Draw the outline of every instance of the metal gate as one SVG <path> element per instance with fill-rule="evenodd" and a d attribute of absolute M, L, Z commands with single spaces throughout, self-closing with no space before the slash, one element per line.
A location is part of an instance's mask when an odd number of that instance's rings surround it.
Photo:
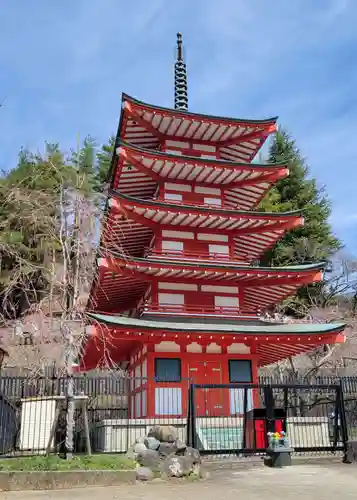
<path fill-rule="evenodd" d="M 342 385 L 313 384 L 273 384 L 267 385 L 245 384 L 191 384 L 189 391 L 187 438 L 190 445 L 200 450 L 201 454 L 233 454 L 245 456 L 265 454 L 269 432 L 285 432 L 295 453 L 307 453 L 316 452 L 327 453 L 346 452 L 348 436 Z M 215 405 L 208 401 L 209 397 L 222 401 L 220 413 Z M 202 402 L 206 402 L 206 410 L 202 413 Z M 198 400 L 200 404 L 200 411 L 196 412 Z"/>

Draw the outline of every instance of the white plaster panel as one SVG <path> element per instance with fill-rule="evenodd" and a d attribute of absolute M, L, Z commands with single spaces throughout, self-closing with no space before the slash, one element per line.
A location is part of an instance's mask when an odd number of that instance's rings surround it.
<path fill-rule="evenodd" d="M 142 364 L 142 377 L 145 378 L 147 377 L 147 360 L 145 359 Z"/>
<path fill-rule="evenodd" d="M 163 282 L 159 282 L 158 284 L 158 288 L 161 289 L 173 290 L 192 291 L 197 291 L 198 289 L 198 285 L 193 284 L 177 283 Z"/>
<path fill-rule="evenodd" d="M 227 352 L 233 354 L 249 354 L 250 352 L 250 347 L 242 343 L 234 343 L 227 347 Z"/>
<path fill-rule="evenodd" d="M 161 387 L 159 388 L 155 388 L 155 415 L 182 415 L 182 393 L 181 388 L 165 388 Z"/>
<path fill-rule="evenodd" d="M 242 414 L 244 413 L 244 389 L 229 388 L 230 406 L 230 411 L 231 415 Z M 253 407 L 253 399 L 252 390 L 248 388 L 247 395 L 247 411 L 250 411 Z"/>
<path fill-rule="evenodd" d="M 215 296 L 214 298 L 214 302 L 216 307 L 234 307 L 238 308 L 239 306 L 239 301 L 238 297 L 220 296 Z"/>
<path fill-rule="evenodd" d="M 179 231 L 163 230 L 162 232 L 162 236 L 165 237 L 170 237 L 184 239 L 194 239 L 194 233 L 192 232 Z"/>
<path fill-rule="evenodd" d="M 238 287 L 223 286 L 203 285 L 201 286 L 201 290 L 205 292 L 230 293 L 238 293 L 239 290 Z"/>
<path fill-rule="evenodd" d="M 216 147 L 212 145 L 202 144 L 197 143 L 196 145 L 195 142 L 192 146 L 193 149 L 206 152 L 211 152 L 215 153 L 216 151 Z"/>
<path fill-rule="evenodd" d="M 182 198 L 182 194 L 178 193 L 165 192 L 164 196 L 165 200 L 171 200 L 178 201 L 182 201 L 183 197 Z"/>
<path fill-rule="evenodd" d="M 212 254 L 219 254 L 229 256 L 229 246 L 227 245 L 220 245 L 214 244 L 210 244 L 208 245 L 209 253 Z"/>
<path fill-rule="evenodd" d="M 208 353 L 221 353 L 222 351 L 221 346 L 215 343 L 211 343 L 207 346 L 206 351 Z"/>
<path fill-rule="evenodd" d="M 222 205 L 222 200 L 219 198 L 204 197 L 204 203 L 208 205 L 216 206 L 221 207 Z"/>
<path fill-rule="evenodd" d="M 141 400 L 142 406 L 142 417 L 146 417 L 147 415 L 147 392 L 148 391 L 144 390 L 142 392 L 142 402 Z"/>
<path fill-rule="evenodd" d="M 207 233 L 199 233 L 197 234 L 197 238 L 198 240 L 207 241 L 217 241 L 228 242 L 228 235 L 211 234 Z"/>
<path fill-rule="evenodd" d="M 217 195 L 221 195 L 221 189 L 216 188 L 212 188 L 200 186 L 196 186 L 193 190 L 197 193 L 204 194 Z"/>
<path fill-rule="evenodd" d="M 135 388 L 137 388 L 141 386 L 141 365 L 137 365 L 135 368 L 134 376 L 135 378 Z"/>
<path fill-rule="evenodd" d="M 184 247 L 184 245 L 182 241 L 175 241 L 167 240 L 163 240 L 162 243 L 162 250 L 181 251 L 183 251 Z"/>
<path fill-rule="evenodd" d="M 192 191 L 192 187 L 190 185 L 175 183 L 165 183 L 165 189 L 170 190 L 184 192 L 190 192 Z"/>
<path fill-rule="evenodd" d="M 182 151 L 176 150 L 177 149 L 166 148 L 166 151 L 167 153 L 181 156 L 182 155 Z"/>
<path fill-rule="evenodd" d="M 142 397 L 141 392 L 135 394 L 135 416 L 136 418 L 140 418 L 142 416 L 141 413 L 141 405 Z"/>
<path fill-rule="evenodd" d="M 187 352 L 196 353 L 202 353 L 202 346 L 195 342 L 191 343 L 192 344 L 187 345 Z"/>
<path fill-rule="evenodd" d="M 176 342 L 170 341 L 163 341 L 158 344 L 155 345 L 155 351 L 158 352 L 180 352 L 180 347 Z"/>
<path fill-rule="evenodd" d="M 187 149 L 190 148 L 190 143 L 188 142 L 181 141 L 177 141 L 167 140 L 165 143 L 165 145 L 166 147 L 171 146 L 185 148 Z"/>
<path fill-rule="evenodd" d="M 184 294 L 176 294 L 164 293 L 160 293 L 158 294 L 159 304 L 162 305 L 184 305 L 184 298 L 185 300 Z"/>

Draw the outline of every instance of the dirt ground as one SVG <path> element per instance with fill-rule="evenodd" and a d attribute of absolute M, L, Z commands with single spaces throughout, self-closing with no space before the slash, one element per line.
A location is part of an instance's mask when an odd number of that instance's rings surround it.
<path fill-rule="evenodd" d="M 312 464 L 296 465 L 282 469 L 271 469 L 263 466 L 247 467 L 242 468 L 234 464 L 229 467 L 211 471 L 209 479 L 202 481 L 189 481 L 172 483 L 158 482 L 117 487 L 83 488 L 68 490 L 0 493 L 0 499 L 17 500 L 40 500 L 44 499 L 63 500 L 107 500 L 115 499 L 128 500 L 235 500 L 240 497 L 246 500 L 293 500 L 297 499 L 312 500 L 335 500 L 339 498 L 345 500 L 357 498 L 357 465 L 344 465 L 340 463 Z"/>

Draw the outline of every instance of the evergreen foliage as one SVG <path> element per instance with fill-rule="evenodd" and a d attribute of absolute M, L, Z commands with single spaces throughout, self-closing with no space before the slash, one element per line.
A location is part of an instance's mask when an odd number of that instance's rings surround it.
<path fill-rule="evenodd" d="M 271 266 L 282 266 L 292 264 L 305 264 L 325 261 L 329 263 L 331 258 L 342 246 L 341 242 L 333 233 L 329 219 L 331 212 L 331 204 L 323 187 L 319 187 L 315 179 L 310 177 L 308 165 L 297 147 L 293 138 L 284 130 L 280 129 L 271 143 L 267 161 L 273 163 L 286 162 L 289 169 L 289 176 L 279 181 L 271 190 L 262 201 L 261 208 L 266 211 L 280 211 L 301 210 L 304 218 L 304 225 L 288 232 L 275 246 L 262 257 L 261 264 Z M 320 285 L 313 285 L 301 289 L 298 295 L 297 301 L 290 298 L 289 302 L 295 310 L 299 308 L 299 302 L 305 304 L 316 297 Z"/>
<path fill-rule="evenodd" d="M 25 149 L 21 149 L 16 167 L 0 177 L 0 308 L 1 306 L 1 291 L 18 270 L 19 258 L 22 263 L 22 280 L 25 275 L 28 284 L 40 279 L 41 286 L 46 287 L 45 270 L 52 255 L 59 250 L 59 230 L 63 215 L 59 209 L 60 205 L 65 209 L 67 218 L 80 197 L 90 203 L 98 203 L 98 196 L 106 190 L 113 152 L 115 145 L 115 138 L 111 137 L 107 143 L 99 148 L 92 136 L 87 136 L 84 140 L 67 159 L 61 151 L 59 144 L 46 144 L 45 154 L 33 154 Z M 274 212 L 294 210 L 301 210 L 305 220 L 305 225 L 287 233 L 261 260 L 261 265 L 278 266 L 324 261 L 328 261 L 341 246 L 341 242 L 334 236 L 329 221 L 331 206 L 324 190 L 317 185 L 316 180 L 309 176 L 309 169 L 294 141 L 287 132 L 281 129 L 272 141 L 267 160 L 270 164 L 285 161 L 290 171 L 290 176 L 278 182 L 262 201 L 260 209 Z M 302 289 L 293 305 L 306 304 L 316 292 L 318 285 Z M 68 231 L 67 236 L 73 238 L 73 224 L 72 229 Z"/>

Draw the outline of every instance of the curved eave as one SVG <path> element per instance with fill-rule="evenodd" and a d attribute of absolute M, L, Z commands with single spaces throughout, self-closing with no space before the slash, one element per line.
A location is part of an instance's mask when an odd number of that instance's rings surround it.
<path fill-rule="evenodd" d="M 227 269 L 233 273 L 238 273 L 254 275 L 267 275 L 294 274 L 308 274 L 312 272 L 319 272 L 326 268 L 326 262 L 321 262 L 314 264 L 304 264 L 296 266 L 272 267 L 248 266 L 250 267 L 231 264 L 217 264 L 180 261 L 164 259 L 137 258 L 133 259 L 132 258 L 113 254 L 114 258 L 126 265 L 130 264 L 134 266 L 138 266 L 158 268 L 163 267 L 174 268 L 178 270 L 184 269 L 195 270 L 195 269 L 203 271 L 212 272 L 220 271 L 227 272 Z"/>
<path fill-rule="evenodd" d="M 191 283 L 203 285 L 238 287 L 242 292 L 239 308 L 242 314 L 251 314 L 275 304 L 296 293 L 297 289 L 306 284 L 321 281 L 323 264 L 273 268 L 251 267 L 228 263 L 219 265 L 206 262 L 180 262 L 176 259 L 164 261 L 156 258 L 146 259 L 130 258 L 112 253 L 110 257 L 98 259 L 98 282 L 92 300 L 96 310 L 109 313 L 126 311 L 144 305 L 146 294 L 150 292 L 150 285 L 155 282 L 179 283 Z M 198 309 L 202 305 L 197 304 Z"/>
<path fill-rule="evenodd" d="M 104 351 L 108 348 L 107 336 L 110 335 L 110 359 L 115 362 L 128 359 L 130 347 L 144 343 L 158 343 L 164 338 L 179 344 L 183 335 L 186 343 L 188 338 L 193 342 L 200 342 L 209 336 L 210 342 L 214 342 L 219 345 L 229 345 L 233 343 L 241 343 L 247 346 L 253 346 L 259 366 L 265 366 L 290 357 L 306 353 L 323 344 L 336 344 L 345 342 L 345 337 L 342 333 L 346 325 L 342 323 L 330 324 L 288 324 L 278 325 L 269 323 L 265 325 L 220 324 L 182 323 L 162 321 L 152 321 L 93 313 L 88 313 L 88 318 L 92 325 L 89 329 L 81 360 L 81 370 L 88 370 L 105 363 L 107 356 Z"/>
<path fill-rule="evenodd" d="M 184 155 L 177 155 L 168 152 L 153 150 L 133 145 L 119 138 L 116 152 L 117 156 L 120 157 L 120 149 L 121 147 L 130 151 L 130 152 L 153 158 L 154 156 L 163 160 L 167 159 L 175 163 L 180 163 L 183 161 L 188 163 L 192 163 L 204 166 L 208 166 L 213 165 L 220 168 L 224 168 L 234 170 L 241 170 L 256 171 L 265 170 L 271 172 L 284 168 L 288 168 L 287 162 L 267 163 L 235 162 L 227 161 L 218 159 Z"/>
<path fill-rule="evenodd" d="M 212 206 L 208 207 L 195 205 L 179 204 L 169 201 L 145 200 L 140 199 L 120 193 L 114 190 L 110 190 L 109 195 L 119 200 L 124 200 L 134 207 L 138 207 L 147 208 L 151 207 L 155 210 L 163 209 L 168 212 L 177 211 L 177 213 L 184 213 L 191 212 L 195 214 L 206 214 L 231 218 L 240 219 L 244 218 L 249 219 L 259 219 L 274 220 L 276 221 L 283 218 L 294 218 L 303 216 L 303 211 L 299 210 L 284 212 L 265 212 L 242 210 L 236 210 L 228 208 L 219 208 Z M 109 199 L 109 203 L 114 209 L 116 207 L 112 199 Z"/>
<path fill-rule="evenodd" d="M 136 328 L 145 331 L 163 330 L 178 333 L 184 331 L 194 333 L 192 332 L 222 333 L 231 335 L 239 333 L 240 334 L 261 335 L 263 341 L 265 336 L 287 335 L 294 334 L 308 337 L 309 335 L 314 334 L 328 335 L 342 332 L 346 328 L 346 323 L 311 324 L 307 323 L 291 324 L 276 324 L 268 322 L 264 324 L 258 325 L 227 323 L 214 324 L 200 323 L 171 322 L 158 320 L 154 321 L 145 320 L 121 316 L 107 315 L 90 312 L 86 313 L 90 319 L 110 325 L 126 328 Z"/>
<path fill-rule="evenodd" d="M 269 135 L 276 131 L 276 117 L 263 120 L 246 120 L 218 117 L 153 106 L 136 100 L 123 93 L 121 118 L 116 141 L 120 138 L 132 144 L 149 149 L 158 149 L 166 140 L 190 141 L 196 144 L 208 144 L 214 146 L 223 160 L 251 162 Z"/>
<path fill-rule="evenodd" d="M 206 120 L 213 121 L 230 125 L 243 124 L 263 124 L 276 123 L 278 119 L 278 116 L 273 117 L 266 119 L 257 120 L 251 119 L 234 118 L 218 116 L 219 115 L 212 115 L 197 113 L 159 106 L 153 105 L 139 100 L 132 97 L 125 93 L 122 93 L 122 103 L 126 103 L 124 102 L 127 101 L 136 105 L 144 109 L 147 109 L 152 111 L 163 112 L 171 115 L 174 117 L 179 116 L 193 120 L 197 119 L 201 121 Z"/>
<path fill-rule="evenodd" d="M 274 213 L 226 210 L 222 209 L 172 204 L 146 200 L 140 200 L 112 191 L 108 204 L 110 211 L 107 221 L 106 240 L 112 249 L 123 247 L 121 251 L 131 255 L 140 256 L 149 249 L 151 239 L 157 229 L 174 231 L 178 230 L 210 234 L 217 231 L 232 236 L 233 242 L 232 257 L 237 260 L 248 263 L 258 258 L 278 241 L 288 231 L 302 225 L 304 221 L 300 211 L 281 213 Z M 228 256 L 218 255 L 215 258 L 228 260 Z M 167 253 L 172 257 L 172 252 Z M 208 254 L 208 260 L 212 260 Z M 198 257 L 204 259 L 203 255 Z"/>

